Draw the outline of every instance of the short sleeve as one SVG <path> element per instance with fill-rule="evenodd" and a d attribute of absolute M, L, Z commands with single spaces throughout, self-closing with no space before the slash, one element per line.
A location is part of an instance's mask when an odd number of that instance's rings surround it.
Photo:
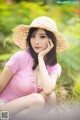
<path fill-rule="evenodd" d="M 48 69 L 49 74 L 54 74 L 58 77 L 60 77 L 62 70 L 61 66 L 59 65 L 61 64 L 56 63 L 58 64 L 56 64 L 53 66 L 47 67 Z"/>
<path fill-rule="evenodd" d="M 11 70 L 13 72 L 14 75 L 15 73 L 21 69 L 22 63 L 24 63 L 25 60 L 24 59 L 25 59 L 24 57 L 28 58 L 26 56 L 24 51 L 19 51 L 14 54 L 6 64 L 5 66 L 10 67 Z M 28 61 L 26 60 L 26 61 Z M 27 53 L 27 52 L 26 52 Z M 24 60 L 24 61 L 23 61 Z"/>

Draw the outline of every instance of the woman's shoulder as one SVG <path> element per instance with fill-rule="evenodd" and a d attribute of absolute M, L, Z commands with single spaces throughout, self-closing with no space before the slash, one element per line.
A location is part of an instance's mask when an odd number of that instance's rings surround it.
<path fill-rule="evenodd" d="M 26 50 L 21 50 L 19 51 L 18 51 L 12 55 L 9 61 L 13 61 L 11 62 L 15 61 L 22 62 L 23 60 L 23 62 L 27 61 L 31 59 L 31 57 L 30 53 Z"/>
<path fill-rule="evenodd" d="M 48 72 L 50 73 L 55 72 L 53 73 L 57 72 L 55 73 L 61 73 L 62 69 L 60 64 L 58 63 L 54 64 L 56 65 L 51 66 L 47 66 Z"/>
<path fill-rule="evenodd" d="M 24 56 L 30 56 L 30 54 L 28 50 L 19 50 L 21 51 L 17 51 L 16 54 L 15 52 L 13 56 L 21 56 L 19 57 Z"/>
<path fill-rule="evenodd" d="M 58 69 L 56 68 L 61 69 L 61 65 L 58 63 L 57 63 L 53 66 L 52 66 L 55 70 L 55 68 Z"/>
<path fill-rule="evenodd" d="M 61 65 L 58 63 L 55 64 L 51 66 L 47 66 L 48 69 L 54 68 L 53 69 L 57 68 L 61 68 Z"/>
<path fill-rule="evenodd" d="M 5 66 L 9 66 L 13 69 L 14 68 L 15 70 L 15 66 L 18 68 L 24 66 L 24 68 L 26 64 L 27 66 L 28 62 L 32 61 L 30 55 L 30 53 L 29 52 L 25 50 L 20 50 L 22 51 L 19 51 L 13 54 L 9 60 L 6 64 Z"/>

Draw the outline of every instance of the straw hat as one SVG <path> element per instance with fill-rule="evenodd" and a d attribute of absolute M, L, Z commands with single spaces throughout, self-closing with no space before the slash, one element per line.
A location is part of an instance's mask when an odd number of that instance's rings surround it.
<path fill-rule="evenodd" d="M 42 28 L 50 31 L 55 35 L 57 42 L 56 40 L 57 44 L 57 52 L 59 52 L 63 51 L 68 47 L 68 43 L 64 36 L 58 32 L 57 27 L 55 21 L 54 22 L 51 18 L 44 16 L 40 16 L 42 17 L 39 17 L 33 20 L 31 24 L 29 25 L 18 25 L 14 30 L 13 37 L 14 43 L 22 49 L 26 50 L 27 48 L 28 50 L 28 45 L 26 43 L 26 39 L 30 28 Z"/>

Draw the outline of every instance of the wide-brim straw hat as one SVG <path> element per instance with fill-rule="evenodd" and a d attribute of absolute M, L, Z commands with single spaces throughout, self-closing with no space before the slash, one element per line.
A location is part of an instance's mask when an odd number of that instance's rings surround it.
<path fill-rule="evenodd" d="M 58 32 L 57 27 L 55 21 L 50 18 L 45 16 L 40 16 L 42 17 L 35 18 L 30 25 L 19 25 L 14 29 L 13 38 L 14 43 L 21 48 L 21 49 L 26 50 L 29 48 L 26 42 L 27 35 L 28 35 L 30 27 L 31 28 L 40 28 L 45 29 L 50 31 L 55 35 L 57 44 L 57 52 L 59 52 L 63 51 L 68 48 L 68 42 L 63 35 Z"/>

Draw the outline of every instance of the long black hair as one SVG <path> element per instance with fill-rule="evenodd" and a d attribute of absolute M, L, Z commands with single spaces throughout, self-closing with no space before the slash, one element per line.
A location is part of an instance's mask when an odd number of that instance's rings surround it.
<path fill-rule="evenodd" d="M 54 34 L 50 31 L 44 29 L 49 39 L 50 38 L 51 39 L 53 44 L 54 44 L 54 46 L 46 55 L 46 57 L 45 64 L 51 66 L 55 65 L 57 63 L 56 50 L 56 38 Z M 32 69 L 35 70 L 38 64 L 38 55 L 33 49 L 31 45 L 30 39 L 32 34 L 33 34 L 33 32 L 38 30 L 40 28 L 30 28 L 26 41 L 29 47 L 30 53 L 34 61 L 34 64 Z"/>

